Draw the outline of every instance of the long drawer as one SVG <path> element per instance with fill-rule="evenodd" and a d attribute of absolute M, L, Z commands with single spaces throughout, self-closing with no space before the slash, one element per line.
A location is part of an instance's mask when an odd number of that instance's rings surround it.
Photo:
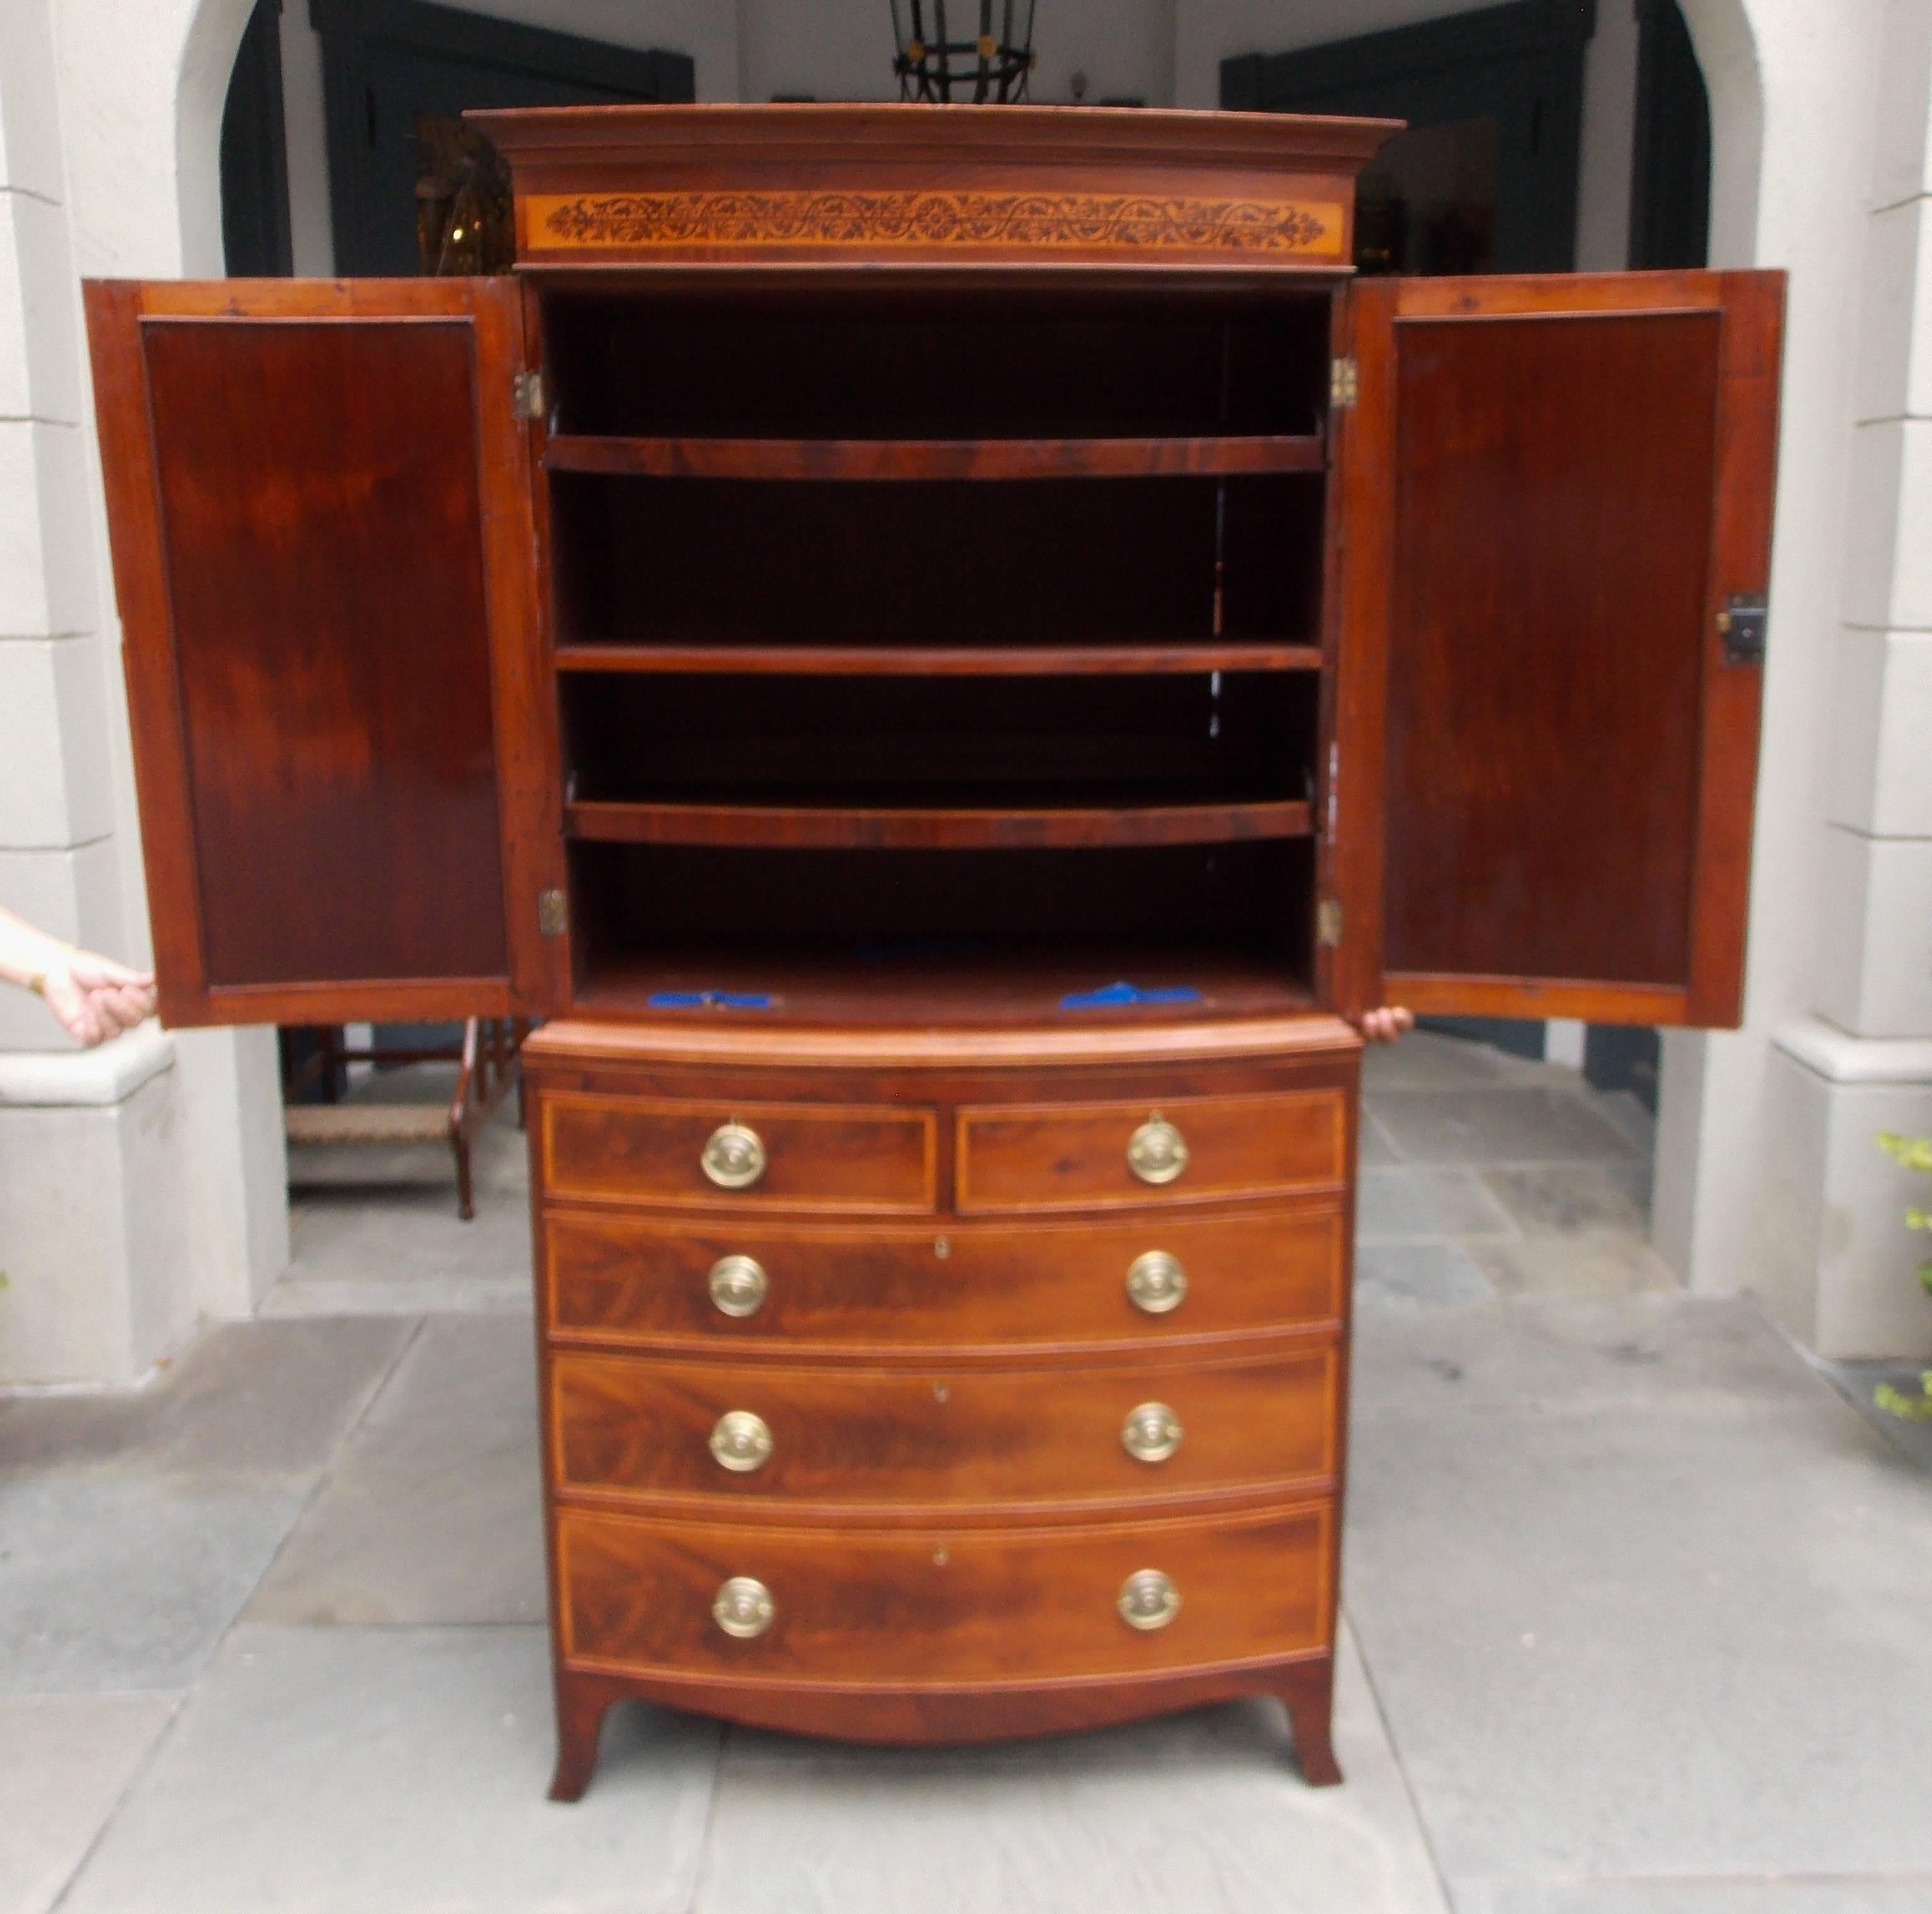
<path fill-rule="evenodd" d="M 567 1489 L 714 1501 L 724 1497 L 771 1510 L 1076 1505 L 1309 1483 L 1333 1475 L 1338 1358 L 1331 1346 L 1210 1364 L 1106 1366 L 1088 1369 L 917 1370 L 660 1361 L 560 1352 L 550 1367 L 558 1486 Z"/>
<path fill-rule="evenodd" d="M 956 1111 L 956 1206 L 962 1214 L 988 1214 L 1270 1196 L 1340 1186 L 1347 1172 L 1346 1103 L 1340 1089 L 1328 1087 L 1246 1094 L 1098 1103 L 968 1106 Z"/>
<path fill-rule="evenodd" d="M 539 1094 L 539 1166 L 544 1188 L 550 1195 L 684 1208 L 702 1206 L 868 1214 L 932 1211 L 937 1200 L 937 1117 L 933 1110 L 914 1107 L 759 1103 L 730 1105 L 640 1095 L 547 1090 Z"/>
<path fill-rule="evenodd" d="M 776 1345 L 840 1350 L 1096 1345 L 1151 1337 L 1191 1338 L 1333 1322 L 1342 1313 L 1344 1221 L 1339 1207 L 1326 1203 L 1216 1215 L 1004 1224 L 817 1225 L 553 1212 L 542 1224 L 540 1249 L 550 1330 L 560 1336 L 728 1349 Z"/>
<path fill-rule="evenodd" d="M 877 1681 L 934 1685 L 1101 1677 L 1288 1658 L 1328 1646 L 1332 1508 L 1323 1501 L 1216 1517 L 1015 1529 L 809 1531 L 765 1526 L 646 1520 L 566 1507 L 556 1511 L 561 1648 L 568 1664 L 625 1671 L 826 1683 Z"/>

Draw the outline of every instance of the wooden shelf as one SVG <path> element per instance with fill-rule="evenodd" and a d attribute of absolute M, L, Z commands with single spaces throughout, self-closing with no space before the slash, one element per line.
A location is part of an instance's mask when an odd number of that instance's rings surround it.
<path fill-rule="evenodd" d="M 1011 481 L 1206 476 L 1322 471 L 1328 463 L 1325 440 L 1317 436 L 935 439 L 656 437 L 556 434 L 547 442 L 543 461 L 549 470 L 650 477 L 790 481 Z"/>
<path fill-rule="evenodd" d="M 1319 671 L 1323 660 L 1320 646 L 1274 640 L 1210 640 L 1056 645 L 770 645 L 583 642 L 558 646 L 553 657 L 556 670 L 572 672 L 645 672 L 766 675 L 1019 676 L 1208 673 L 1214 672 Z"/>
<path fill-rule="evenodd" d="M 779 945 L 748 950 L 740 946 L 677 945 L 620 955 L 590 950 L 572 1004 L 573 1014 L 613 1017 L 667 1014 L 652 999 L 667 993 L 697 997 L 721 992 L 768 1000 L 759 1008 L 697 1005 L 669 1011 L 682 1017 L 726 1020 L 748 1029 L 768 1023 L 813 1024 L 1063 1023 L 1072 1026 L 1286 1014 L 1310 1008 L 1311 995 L 1286 958 L 1227 942 L 1109 939 L 958 949 L 868 947 L 837 950 Z M 1196 1001 L 1064 1008 L 1065 996 L 1098 990 L 1119 981 L 1147 990 L 1190 988 L 1200 993 Z"/>
<path fill-rule="evenodd" d="M 967 849 L 1132 847 L 1304 837 L 1312 832 L 1310 807 L 1295 801 L 1226 801 L 1099 807 L 974 807 L 668 803 L 578 801 L 565 806 L 565 834 L 582 841 L 785 849 Z"/>

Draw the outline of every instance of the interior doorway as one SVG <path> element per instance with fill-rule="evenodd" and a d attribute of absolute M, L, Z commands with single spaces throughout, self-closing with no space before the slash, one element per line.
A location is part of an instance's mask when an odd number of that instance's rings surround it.
<path fill-rule="evenodd" d="M 335 270 L 341 274 L 410 275 L 421 271 L 416 197 L 429 122 L 448 123 L 467 109 L 688 101 L 694 97 L 694 62 L 683 52 L 629 48 L 414 0 L 309 0 L 310 16 L 320 37 Z"/>
<path fill-rule="evenodd" d="M 1708 263 L 1712 124 L 1708 91 L 1678 0 L 1634 0 L 1640 28 L 1636 103 L 1629 264 L 1633 269 L 1702 268 Z"/>
<path fill-rule="evenodd" d="M 242 36 L 226 93 L 220 134 L 219 161 L 224 265 L 228 276 L 281 277 L 293 272 L 293 258 L 280 36 L 282 0 L 256 0 Z"/>
<path fill-rule="evenodd" d="M 1384 115 L 1409 122 L 1362 173 L 1358 189 L 1357 269 L 1366 274 L 1572 271 L 1575 263 L 1586 49 L 1595 28 L 1595 0 L 1513 0 L 1510 3 L 1284 52 L 1242 55 L 1222 64 L 1220 104 L 1234 109 Z"/>

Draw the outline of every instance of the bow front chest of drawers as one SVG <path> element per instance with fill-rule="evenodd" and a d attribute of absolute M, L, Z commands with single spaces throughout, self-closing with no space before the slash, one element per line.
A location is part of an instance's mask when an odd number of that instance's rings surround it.
<path fill-rule="evenodd" d="M 1313 1015 L 1161 1031 L 1151 1046 L 1132 1029 L 1008 1035 L 998 1047 L 901 1031 L 836 1042 L 770 1032 L 735 1056 L 661 1026 L 559 1023 L 533 1040 L 530 1068 L 547 1463 L 554 1512 L 553 1592 L 566 1712 L 562 1787 L 580 1787 L 604 1704 L 634 1691 L 780 1727 L 884 1739 L 980 1739 L 1121 1718 L 1262 1687 L 1287 1698 L 1310 1778 L 1332 1775 L 1327 1729 L 1358 1040 L 1345 1024 Z"/>
<path fill-rule="evenodd" d="M 1360 1046 L 1353 1025 L 1370 1008 L 1722 1025 L 1738 1011 L 1762 660 L 1782 286 L 1760 274 L 1354 281 L 1353 181 L 1385 123 L 1101 110 L 720 106 L 479 115 L 514 169 L 519 268 L 509 280 L 90 284 L 88 313 L 163 1014 L 175 1024 L 518 1015 L 550 1019 L 526 1049 L 560 1797 L 584 1790 L 607 1708 L 630 1695 L 784 1730 L 907 1743 L 1036 1735 L 1260 1692 L 1282 1697 L 1306 1779 L 1329 1782 Z"/>

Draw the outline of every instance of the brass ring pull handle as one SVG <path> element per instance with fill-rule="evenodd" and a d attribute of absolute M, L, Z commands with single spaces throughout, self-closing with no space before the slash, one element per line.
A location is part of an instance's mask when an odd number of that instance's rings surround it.
<path fill-rule="evenodd" d="M 730 1472 L 745 1474 L 756 1472 L 770 1459 L 775 1446 L 770 1427 L 758 1415 L 747 1410 L 731 1410 L 719 1418 L 709 1439 L 710 1451 L 720 1466 Z"/>
<path fill-rule="evenodd" d="M 1166 1314 L 1178 1307 L 1186 1293 L 1188 1284 L 1185 1271 L 1179 1260 L 1166 1252 L 1156 1250 L 1137 1256 L 1126 1272 L 1126 1286 L 1128 1295 L 1134 1307 L 1150 1315 Z"/>
<path fill-rule="evenodd" d="M 755 1578 L 738 1575 L 726 1580 L 719 1587 L 712 1607 L 712 1618 L 722 1632 L 735 1639 L 749 1640 L 763 1634 L 770 1627 L 776 1615 L 776 1605 L 767 1587 Z"/>
<path fill-rule="evenodd" d="M 734 1120 L 718 1127 L 706 1141 L 700 1159 L 704 1175 L 716 1185 L 727 1189 L 742 1189 L 756 1183 L 765 1172 L 767 1160 L 764 1146 L 755 1131 Z"/>
<path fill-rule="evenodd" d="M 1181 1597 L 1168 1576 L 1156 1569 L 1143 1569 L 1130 1574 L 1124 1583 L 1117 1600 L 1117 1610 L 1123 1621 L 1136 1631 L 1149 1631 L 1164 1628 L 1172 1621 L 1181 1606 Z"/>
<path fill-rule="evenodd" d="M 1186 1145 L 1179 1131 L 1156 1112 L 1135 1131 L 1126 1147 L 1126 1161 L 1132 1173 L 1142 1182 L 1154 1185 L 1163 1185 L 1179 1178 L 1190 1159 Z"/>
<path fill-rule="evenodd" d="M 754 1315 L 764 1306 L 770 1288 L 766 1272 L 756 1260 L 746 1254 L 730 1254 L 718 1260 L 711 1268 L 708 1277 L 709 1295 L 717 1309 L 728 1317 L 742 1318 Z"/>
<path fill-rule="evenodd" d="M 1130 1456 L 1143 1463 L 1157 1463 L 1172 1457 L 1182 1444 L 1184 1432 L 1170 1406 L 1156 1400 L 1140 1403 L 1130 1412 L 1120 1431 L 1121 1444 Z"/>

